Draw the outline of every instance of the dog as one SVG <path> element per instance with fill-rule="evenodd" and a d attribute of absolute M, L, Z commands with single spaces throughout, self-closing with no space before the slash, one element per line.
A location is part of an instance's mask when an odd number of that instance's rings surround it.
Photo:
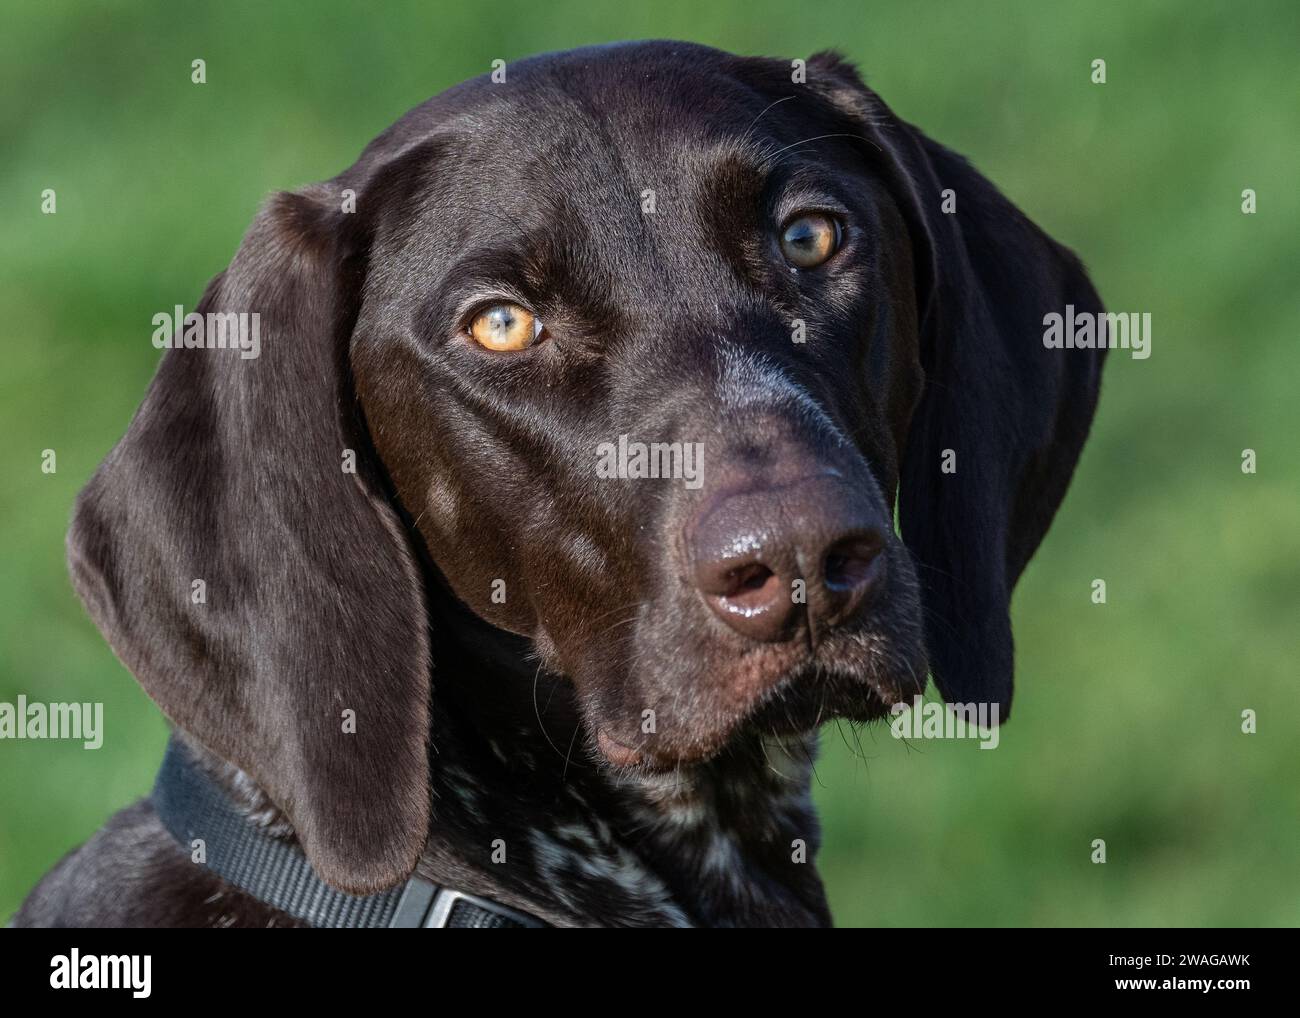
<path fill-rule="evenodd" d="M 544 926 L 826 926 L 832 918 L 813 860 L 821 840 L 808 789 L 818 726 L 831 718 L 868 723 L 935 683 L 947 702 L 991 704 L 1005 720 L 1013 693 L 1010 593 L 1060 505 L 1095 413 L 1105 350 L 1047 348 L 1044 315 L 1102 306 L 1078 258 L 1043 233 L 964 160 L 903 121 L 833 52 L 792 63 L 666 41 L 609 45 L 535 57 L 455 87 L 406 114 L 334 180 L 270 198 L 196 310 L 259 316 L 260 350 L 169 347 L 131 425 L 78 498 L 68 544 L 73 584 L 114 651 L 174 725 L 173 748 L 253 834 L 301 857 L 324 893 L 368 899 L 421 880 Z M 158 794 L 124 809 L 43 879 L 16 915 L 16 926 L 311 926 L 312 918 L 214 870 L 161 815 Z"/>

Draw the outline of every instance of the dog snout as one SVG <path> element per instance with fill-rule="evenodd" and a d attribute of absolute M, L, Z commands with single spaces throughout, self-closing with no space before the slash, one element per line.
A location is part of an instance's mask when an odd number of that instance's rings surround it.
<path fill-rule="evenodd" d="M 703 507 L 686 540 L 692 557 L 691 576 L 704 602 L 717 617 L 735 632 L 759 642 L 775 642 L 793 638 L 804 626 L 815 643 L 826 629 L 855 617 L 883 580 L 886 531 L 880 519 L 837 475 L 827 473 L 780 485 L 768 484 L 724 496 Z"/>

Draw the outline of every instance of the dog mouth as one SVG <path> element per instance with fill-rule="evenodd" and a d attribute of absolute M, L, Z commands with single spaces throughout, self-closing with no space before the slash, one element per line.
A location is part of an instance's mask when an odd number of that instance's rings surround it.
<path fill-rule="evenodd" d="M 634 768 L 646 765 L 650 755 L 640 749 L 626 745 L 616 740 L 604 726 L 596 730 L 596 742 L 599 752 L 610 764 L 620 768 Z"/>
<path fill-rule="evenodd" d="M 860 669 L 828 668 L 813 659 L 783 669 L 750 704 L 710 725 L 692 724 L 683 738 L 665 740 L 650 734 L 631 739 L 607 724 L 594 725 L 594 745 L 600 759 L 616 769 L 655 774 L 708 763 L 748 737 L 800 738 L 813 736 L 825 722 L 842 719 L 861 724 L 888 716 L 895 703 L 904 702 L 921 688 L 915 675 L 927 675 L 924 665 L 907 669 L 908 678 L 882 677 L 875 668 Z"/>

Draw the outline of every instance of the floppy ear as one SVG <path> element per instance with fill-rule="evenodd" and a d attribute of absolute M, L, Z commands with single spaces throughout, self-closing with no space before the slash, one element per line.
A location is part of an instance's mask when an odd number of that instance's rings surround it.
<path fill-rule="evenodd" d="M 67 544 L 75 587 L 118 656 L 172 721 L 208 749 L 247 772 L 288 816 L 313 867 L 328 884 L 353 893 L 371 893 L 409 876 L 425 843 L 430 810 L 428 764 L 429 649 L 422 584 L 396 515 L 388 503 L 351 385 L 347 345 L 357 313 L 364 258 L 333 197 L 324 187 L 274 197 L 258 215 L 228 270 L 211 283 L 196 312 L 257 315 L 260 356 L 245 358 L 239 349 L 168 349 L 130 428 L 81 494 Z M 344 732 L 344 711 L 355 711 L 355 733 Z"/>
<path fill-rule="evenodd" d="M 1076 256 L 1042 232 L 967 162 L 901 120 L 835 54 L 818 54 L 809 61 L 809 80 L 853 118 L 909 226 L 916 265 L 924 391 L 911 425 L 900 474 L 901 532 L 918 566 L 925 605 L 928 650 L 936 683 L 948 702 L 999 703 L 1002 720 L 1008 716 L 1013 689 L 1013 648 L 1009 614 L 1011 590 L 1045 534 L 1067 488 L 1095 411 L 1105 350 L 1046 348 L 1044 316 L 1052 312 L 1101 313 L 1101 302 Z M 952 190 L 956 212 L 943 212 L 944 190 Z"/>

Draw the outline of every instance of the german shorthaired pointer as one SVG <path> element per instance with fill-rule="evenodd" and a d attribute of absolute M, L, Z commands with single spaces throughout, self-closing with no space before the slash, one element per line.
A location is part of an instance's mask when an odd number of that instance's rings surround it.
<path fill-rule="evenodd" d="M 157 794 L 123 810 L 41 881 L 16 917 L 16 925 L 282 926 L 391 924 L 404 909 L 411 925 L 693 926 L 826 925 L 832 920 L 813 858 L 820 842 L 808 782 L 819 723 L 878 719 L 933 679 L 947 701 L 1010 707 L 1013 665 L 1008 597 L 1061 502 L 1094 414 L 1104 351 L 1046 347 L 1045 314 L 1102 308 L 1083 268 L 962 159 L 902 121 L 833 53 L 795 64 L 655 41 L 541 56 L 458 86 L 406 114 L 336 179 L 271 198 L 196 310 L 200 327 L 222 315 L 258 315 L 259 353 L 188 341 L 166 351 L 139 413 L 80 497 L 69 539 L 71 576 L 99 629 L 176 729 Z M 274 886 L 249 844 L 298 860 L 309 895 Z M 425 904 L 449 890 L 482 908 L 455 921 L 430 921 Z"/>

